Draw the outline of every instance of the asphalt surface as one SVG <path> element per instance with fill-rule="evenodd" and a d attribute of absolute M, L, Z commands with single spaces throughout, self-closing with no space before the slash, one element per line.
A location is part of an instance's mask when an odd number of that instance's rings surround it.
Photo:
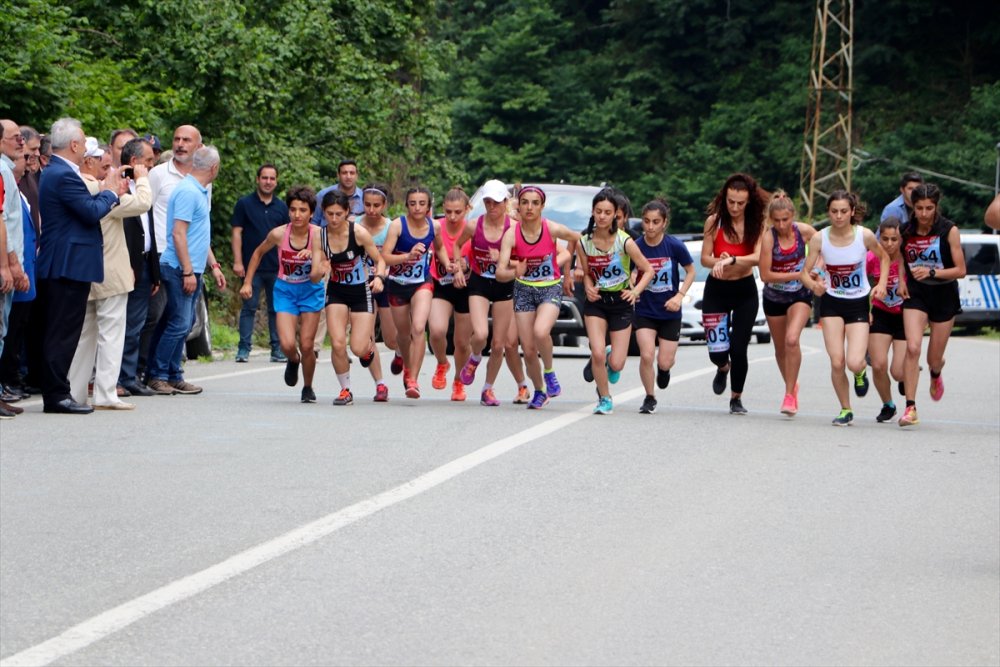
<path fill-rule="evenodd" d="M 0 664 L 106 665 L 513 664 L 801 664 L 996 665 L 1000 656 L 1000 342 L 956 337 L 948 346 L 944 400 L 930 401 L 925 376 L 917 399 L 922 424 L 911 430 L 874 422 L 880 406 L 874 390 L 854 403 L 857 421 L 847 429 L 829 425 L 838 410 L 819 331 L 806 330 L 799 416 L 789 420 L 778 413 L 783 392 L 769 345 L 752 345 L 745 418 L 728 415 L 728 401 L 711 393 L 712 372 L 704 346 L 684 346 L 655 416 L 639 415 L 637 358 L 627 362 L 612 416 L 591 416 L 595 390 L 581 379 L 582 358 L 564 355 L 555 362 L 565 393 L 538 412 L 511 405 L 514 383 L 503 370 L 496 390 L 505 405 L 485 409 L 477 401 L 483 370 L 463 405 L 430 388 L 433 358 L 424 361 L 419 402 L 403 398 L 401 378 L 389 376 L 390 403 L 372 404 L 373 382 L 354 364 L 355 406 L 332 407 L 336 381 L 327 360 L 317 374 L 318 404 L 303 405 L 281 379 L 283 366 L 266 361 L 190 363 L 186 378 L 206 387 L 202 396 L 134 398 L 137 410 L 84 416 L 42 415 L 39 401 L 26 402 L 26 415 L 0 423 Z"/>

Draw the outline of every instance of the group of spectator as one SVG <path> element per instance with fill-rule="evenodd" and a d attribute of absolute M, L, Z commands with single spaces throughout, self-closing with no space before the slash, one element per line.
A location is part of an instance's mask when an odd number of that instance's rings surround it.
<path fill-rule="evenodd" d="M 174 131 L 172 150 L 162 154 L 159 138 L 126 128 L 113 131 L 107 144 L 86 135 L 79 120 L 61 117 L 44 137 L 32 128 L 4 119 L 0 163 L 3 223 L 0 227 L 0 303 L 3 315 L 0 325 L 0 419 L 10 419 L 24 411 L 14 404 L 34 393 L 41 394 L 45 413 L 88 414 L 95 409 L 132 410 L 134 405 L 121 399 L 133 395 L 199 393 L 202 389 L 183 380 L 182 358 L 204 272 L 209 270 L 220 289 L 226 283 L 210 247 L 210 187 L 220 168 L 217 149 L 203 145 L 199 129 L 185 124 Z"/>

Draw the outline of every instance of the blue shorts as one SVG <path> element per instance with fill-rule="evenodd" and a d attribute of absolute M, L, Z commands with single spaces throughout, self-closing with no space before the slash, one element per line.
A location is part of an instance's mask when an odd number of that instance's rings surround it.
<path fill-rule="evenodd" d="M 315 283 L 308 281 L 301 283 L 291 283 L 280 279 L 275 281 L 273 294 L 275 311 L 291 314 L 297 316 L 303 313 L 323 312 L 325 305 L 325 287 L 323 282 Z"/>

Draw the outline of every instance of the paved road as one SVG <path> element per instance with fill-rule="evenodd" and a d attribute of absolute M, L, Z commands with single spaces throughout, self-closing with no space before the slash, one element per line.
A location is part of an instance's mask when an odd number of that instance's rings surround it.
<path fill-rule="evenodd" d="M 724 397 L 715 397 L 704 347 L 684 347 L 656 416 L 637 415 L 641 392 L 633 359 L 616 389 L 616 412 L 607 418 L 590 415 L 594 390 L 580 379 L 581 358 L 564 357 L 555 362 L 566 392 L 543 411 L 454 404 L 429 388 L 430 358 L 424 368 L 425 400 L 407 402 L 395 377 L 389 405 L 372 404 L 372 381 L 355 366 L 356 406 L 332 408 L 335 380 L 327 364 L 316 381 L 321 403 L 302 406 L 281 381 L 281 367 L 266 362 L 190 364 L 187 375 L 207 388 L 202 396 L 136 399 L 137 411 L 76 417 L 42 415 L 37 404 L 16 420 L 0 423 L 0 664 L 128 665 L 483 664 L 999 664 L 1000 653 L 1000 342 L 955 338 L 949 348 L 945 400 L 933 404 L 921 389 L 919 427 L 910 431 L 874 422 L 880 404 L 874 394 L 856 402 L 857 422 L 846 430 L 829 426 L 837 410 L 818 331 L 807 330 L 800 416 L 790 421 L 778 414 L 781 390 L 769 346 L 753 345 L 746 418 L 728 416 Z M 497 392 L 509 402 L 514 384 L 503 374 Z"/>

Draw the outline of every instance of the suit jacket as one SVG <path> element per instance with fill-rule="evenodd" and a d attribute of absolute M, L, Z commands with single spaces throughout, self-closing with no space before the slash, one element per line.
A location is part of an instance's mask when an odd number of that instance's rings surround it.
<path fill-rule="evenodd" d="M 123 194 L 120 199 L 120 204 L 101 220 L 101 225 L 103 238 L 104 266 L 104 281 L 91 284 L 90 300 L 104 299 L 112 296 L 129 293 L 134 289 L 135 279 L 123 226 L 124 217 L 140 215 L 152 206 L 152 196 L 147 177 L 137 180 L 135 192 Z M 99 189 L 99 182 L 85 174 L 84 178 L 91 192 L 96 193 Z"/>
<path fill-rule="evenodd" d="M 155 233 L 152 219 L 150 221 L 150 251 L 144 255 L 145 241 L 145 232 L 142 220 L 141 216 L 124 217 L 123 226 L 131 267 L 136 277 L 145 268 L 153 285 L 157 285 L 160 281 L 158 252 Z M 149 214 L 151 218 L 153 213 L 151 208 Z"/>
<path fill-rule="evenodd" d="M 39 208 L 43 223 L 39 244 L 39 253 L 36 265 L 36 280 L 64 278 L 84 282 L 100 282 L 104 280 L 103 239 L 100 220 L 118 204 L 118 197 L 108 190 L 92 195 L 81 177 L 60 157 L 54 156 L 48 167 L 43 171 L 39 188 Z"/>

